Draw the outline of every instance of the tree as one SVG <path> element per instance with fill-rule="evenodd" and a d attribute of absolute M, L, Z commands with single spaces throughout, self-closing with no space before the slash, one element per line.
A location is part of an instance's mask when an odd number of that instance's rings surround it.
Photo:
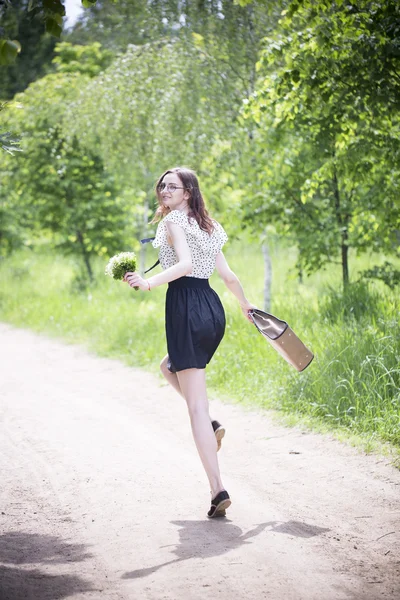
<path fill-rule="evenodd" d="M 1 23 L 5 25 L 0 31 L 0 65 L 8 65 L 13 64 L 18 55 L 21 51 L 21 41 L 23 44 L 23 50 L 27 56 L 36 53 L 36 47 L 35 40 L 30 39 L 29 32 L 29 25 L 33 26 L 40 21 L 42 24 L 41 30 L 57 38 L 60 38 L 63 26 L 63 18 L 66 14 L 64 5 L 61 0 L 3 0 L 0 4 L 0 15 Z M 23 22 L 29 24 L 25 31 L 15 31 L 14 23 L 16 15 Z M 96 3 L 96 0 L 82 0 L 82 6 L 89 7 Z M 19 39 L 9 39 L 15 35 Z"/>
<path fill-rule="evenodd" d="M 113 58 L 113 54 L 103 48 L 99 42 L 95 42 L 87 45 L 74 45 L 68 42 L 59 42 L 55 48 L 55 56 L 52 62 L 56 67 L 58 73 L 79 73 L 92 78 L 98 75 L 109 66 Z"/>
<path fill-rule="evenodd" d="M 0 145 L 2 149 L 10 154 L 13 154 L 17 151 L 21 151 L 19 143 L 19 138 L 15 137 L 10 131 L 2 132 L 0 129 Z M 6 108 L 6 103 L 2 103 L 4 104 L 0 104 L 0 113 Z"/>
<path fill-rule="evenodd" d="M 220 137 L 227 137 L 233 128 L 236 105 L 232 103 L 225 87 L 230 85 L 220 74 L 213 61 L 194 45 L 189 46 L 179 40 L 171 41 L 164 40 L 138 47 L 131 46 L 125 54 L 116 59 L 111 66 L 88 84 L 69 106 L 68 129 L 71 135 L 78 135 L 88 149 L 96 148 L 108 169 L 115 174 L 119 187 L 134 190 L 133 202 L 137 208 L 137 217 L 141 224 L 147 222 L 150 202 L 154 202 L 153 184 L 162 170 L 174 165 L 183 163 L 195 168 L 199 166 L 203 155 L 207 154 L 215 141 Z M 141 236 L 147 237 L 144 225 Z"/>
<path fill-rule="evenodd" d="M 2 27 L 9 40 L 0 40 L 0 99 L 9 100 L 17 93 L 23 91 L 31 82 L 45 74 L 54 56 L 55 38 L 46 33 L 44 23 L 38 16 L 28 12 L 28 0 L 14 0 L 3 14 L 2 21 Z M 18 57 L 17 61 L 7 59 L 13 55 L 13 47 Z M 11 40 L 18 40 L 17 45 Z"/>
<path fill-rule="evenodd" d="M 158 0 L 152 3 L 145 0 L 99 0 L 94 6 L 83 13 L 68 36 L 68 42 L 84 44 L 95 39 L 105 47 L 120 52 L 124 52 L 129 44 L 143 45 L 161 38 L 181 38 L 187 35 L 188 41 L 194 32 L 203 39 L 208 52 L 214 56 L 218 53 L 220 58 L 228 68 L 238 69 L 237 75 L 247 77 L 246 65 L 254 66 L 254 48 L 267 33 L 273 29 L 280 12 L 286 3 L 261 0 L 254 0 L 250 6 L 244 7 L 231 0 L 202 0 L 198 2 L 174 0 Z"/>
<path fill-rule="evenodd" d="M 65 252 L 82 256 L 89 276 L 92 279 L 91 258 L 96 255 L 106 255 L 121 249 L 125 237 L 127 222 L 127 209 L 118 193 L 114 178 L 104 167 L 102 160 L 94 151 L 85 150 L 81 147 L 78 135 L 66 137 L 64 130 L 66 108 L 78 94 L 78 90 L 88 83 L 89 75 L 80 73 L 61 72 L 48 75 L 34 83 L 23 93 L 16 96 L 16 103 L 10 107 L 10 120 L 15 129 L 23 130 L 24 134 L 21 142 L 24 152 L 15 160 L 4 159 L 5 169 L 9 174 L 7 189 L 1 189 L 2 206 L 8 206 L 8 215 L 12 210 L 32 236 L 46 236 L 53 246 Z M 88 58 L 87 63 L 88 72 L 92 72 L 93 66 Z M 98 47 L 92 48 L 92 55 L 96 55 Z M 90 55 L 90 49 L 86 47 L 86 56 Z M 64 54 L 65 46 L 59 54 Z M 72 48 L 68 48 L 68 53 L 72 53 Z"/>
<path fill-rule="evenodd" d="M 263 194 L 258 203 L 257 218 L 260 225 L 271 219 L 282 229 L 292 232 L 300 251 L 300 263 L 310 272 L 340 258 L 344 285 L 349 281 L 348 251 L 351 246 L 359 251 L 373 248 L 392 253 L 399 252 L 395 234 L 400 226 L 400 209 L 396 182 L 399 170 L 400 145 L 398 141 L 400 82 L 398 76 L 398 37 L 396 33 L 400 24 L 400 10 L 396 2 L 370 2 L 360 0 L 351 4 L 341 2 L 292 2 L 277 33 L 268 39 L 259 66 L 260 77 L 254 96 L 250 99 L 246 115 L 258 124 L 257 139 L 261 157 L 266 165 L 263 180 Z"/>
<path fill-rule="evenodd" d="M 279 14 L 279 3 L 257 0 L 249 7 L 243 8 L 229 0 L 218 2 L 208 0 L 198 3 L 163 0 L 151 4 L 142 0 L 119 1 L 117 5 L 105 0 L 101 0 L 91 9 L 86 11 L 67 39 L 84 43 L 93 36 L 113 51 L 124 51 L 128 43 L 136 47 L 135 55 L 130 50 L 123 62 L 124 76 L 122 83 L 116 74 L 103 80 L 99 89 L 94 81 L 91 96 L 109 97 L 101 112 L 108 124 L 106 142 L 109 146 L 113 143 L 108 131 L 113 131 L 114 145 L 105 152 L 104 159 L 107 163 L 116 156 L 116 167 L 120 172 L 132 149 L 126 150 L 128 131 L 132 140 L 145 138 L 153 141 L 148 152 L 140 151 L 140 157 L 128 159 L 128 165 L 134 165 L 122 178 L 127 186 L 134 179 L 133 187 L 139 190 L 144 199 L 143 213 L 138 209 L 138 219 L 145 221 L 152 192 L 152 184 L 165 160 L 164 156 L 169 156 L 168 166 L 183 159 L 185 163 L 197 167 L 214 212 L 223 211 L 227 203 L 231 207 L 239 182 L 232 187 L 223 184 L 230 175 L 222 172 L 230 144 L 237 126 L 235 120 L 240 109 L 243 97 L 252 92 L 255 79 L 255 64 L 263 36 L 274 27 Z M 170 132 L 168 145 L 155 134 L 151 119 L 144 118 L 139 122 L 133 115 L 141 111 L 147 115 L 150 106 L 159 106 L 156 74 L 161 70 L 156 53 L 150 58 L 152 45 L 164 47 L 169 42 L 176 44 L 176 50 L 170 59 L 181 64 L 182 58 L 188 63 L 182 67 L 186 75 L 173 78 L 168 84 L 175 99 L 175 112 L 164 116 L 162 122 L 169 123 L 170 119 L 177 132 Z M 80 108 L 87 103 L 87 113 L 83 107 L 84 119 L 78 121 L 84 129 L 88 123 L 92 130 L 93 102 L 85 96 L 80 102 Z M 188 138 L 180 134 L 179 128 L 184 122 L 192 128 L 191 140 L 198 138 L 195 150 L 187 144 Z M 135 78 L 136 62 L 139 73 L 146 56 L 155 63 L 152 67 L 143 69 L 146 74 L 140 82 Z M 119 116 L 118 107 L 125 101 L 127 106 L 131 105 L 132 116 Z M 199 74 L 203 69 L 204 75 L 201 82 L 204 92 L 199 95 Z M 99 144 L 93 129 L 89 145 Z M 121 64 L 118 59 L 110 72 L 120 71 Z M 164 66 L 167 80 L 172 65 Z M 141 167 L 148 175 L 137 175 L 137 169 Z M 181 114 L 181 123 L 177 118 L 178 110 Z M 157 118 L 157 107 L 155 127 L 161 120 Z M 100 126 L 101 117 L 96 123 L 95 128 Z M 120 119 L 124 126 L 118 131 Z M 142 140 L 137 148 L 144 147 Z"/>

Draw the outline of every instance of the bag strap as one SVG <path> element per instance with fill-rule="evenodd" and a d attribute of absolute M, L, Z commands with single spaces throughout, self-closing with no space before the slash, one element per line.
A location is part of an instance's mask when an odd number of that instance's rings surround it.
<path fill-rule="evenodd" d="M 139 241 L 143 244 L 148 243 L 154 240 L 155 238 L 156 237 L 152 237 L 148 238 L 145 238 Z M 158 259 L 150 268 L 145 271 L 144 272 L 145 275 L 147 273 L 156 267 L 160 262 Z"/>
<path fill-rule="evenodd" d="M 287 322 L 282 320 L 275 316 L 259 309 L 253 309 L 248 312 L 255 326 L 259 332 L 270 340 L 276 340 L 285 332 L 288 327 Z"/>

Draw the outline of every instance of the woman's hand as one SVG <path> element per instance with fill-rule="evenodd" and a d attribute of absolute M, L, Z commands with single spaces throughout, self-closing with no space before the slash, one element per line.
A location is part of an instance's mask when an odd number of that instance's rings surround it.
<path fill-rule="evenodd" d="M 134 272 L 127 272 L 122 280 L 126 282 L 133 288 L 136 287 L 143 291 L 148 291 L 149 287 L 146 279 L 142 278 L 138 273 Z"/>
<path fill-rule="evenodd" d="M 248 302 L 241 304 L 240 305 L 241 309 L 246 319 L 247 319 L 252 323 L 254 322 L 249 314 L 249 311 L 258 308 L 255 306 Z"/>

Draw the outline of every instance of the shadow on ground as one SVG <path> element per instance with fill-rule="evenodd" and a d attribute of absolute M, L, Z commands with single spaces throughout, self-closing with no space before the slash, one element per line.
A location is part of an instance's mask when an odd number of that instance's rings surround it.
<path fill-rule="evenodd" d="M 0 587 L 0 600 L 20 600 L 30 598 L 40 600 L 57 600 L 80 593 L 88 592 L 93 590 L 91 584 L 80 577 L 67 574 L 53 575 L 40 569 L 36 565 L 50 565 L 81 562 L 91 557 L 91 553 L 85 552 L 84 544 L 72 544 L 55 536 L 34 534 L 18 532 L 8 532 L 0 536 L 0 564 Z M 35 568 L 20 567 L 22 565 L 35 565 Z"/>
<path fill-rule="evenodd" d="M 89 553 L 85 552 L 85 545 L 70 543 L 56 536 L 25 533 L 21 532 L 11 532 L 0 535 L 0 563 L 13 564 L 17 565 L 26 564 L 35 564 L 39 563 L 52 564 L 71 562 L 80 562 L 93 556 Z"/>
<path fill-rule="evenodd" d="M 275 521 L 262 523 L 245 533 L 239 527 L 228 520 L 223 519 L 211 521 L 172 521 L 171 523 L 179 527 L 179 543 L 173 552 L 177 558 L 154 566 L 135 570 L 122 575 L 122 579 L 131 579 L 145 577 L 165 566 L 195 557 L 204 559 L 221 555 L 250 542 L 251 538 L 256 537 L 268 528 L 269 532 L 283 533 L 295 537 L 308 538 L 317 536 L 330 530 L 296 521 L 289 521 L 285 523 Z"/>
<path fill-rule="evenodd" d="M 71 575 L 51 575 L 43 572 L 38 569 L 33 569 L 15 568 L 0 566 L 0 600 L 25 600 L 29 598 L 37 600 L 57 600 L 80 593 L 88 592 L 93 590 L 90 584 L 81 578 Z"/>

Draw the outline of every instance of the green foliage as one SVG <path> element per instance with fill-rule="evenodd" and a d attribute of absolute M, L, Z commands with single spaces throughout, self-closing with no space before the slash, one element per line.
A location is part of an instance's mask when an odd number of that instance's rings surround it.
<path fill-rule="evenodd" d="M 21 151 L 21 148 L 19 146 L 19 138 L 17 138 L 10 132 L 5 132 L 0 134 L 0 147 L 7 152 L 12 155 L 17 151 Z"/>
<path fill-rule="evenodd" d="M 44 25 L 45 32 L 57 38 L 61 36 L 63 24 L 63 18 L 66 14 L 64 5 L 61 0 L 8 0 L 0 5 L 0 16 L 4 22 L 4 28 L 2 35 L 10 35 L 14 18 L 14 14 L 18 14 L 18 19 L 23 22 L 24 21 L 30 24 L 40 22 L 42 30 Z M 18 31 L 18 40 L 0 39 L 0 65 L 9 65 L 13 63 L 18 54 L 21 50 L 21 40 L 23 47 L 25 53 L 33 53 L 33 45 L 27 45 L 31 44 L 31 40 L 23 38 Z M 86 1 L 81 3 L 85 6 L 94 4 L 96 0 Z"/>
<path fill-rule="evenodd" d="M 395 254 L 400 253 L 395 233 L 400 228 L 400 208 L 398 203 L 399 115 L 400 80 L 396 75 L 399 64 L 397 27 L 400 21 L 400 10 L 397 2 L 369 2 L 361 0 L 354 4 L 336 3 L 292 2 L 278 30 L 267 40 L 258 66 L 259 78 L 255 93 L 248 103 L 243 116 L 256 124 L 255 142 L 260 160 L 265 166 L 260 176 L 262 190 L 255 210 L 260 226 L 273 219 L 282 231 L 290 231 L 299 247 L 302 266 L 312 272 L 335 260 L 341 262 L 344 283 L 348 283 L 348 249 L 352 247 L 361 251 L 372 248 Z"/>
<path fill-rule="evenodd" d="M 0 132 L 0 145 L 2 149 L 12 155 L 17 151 L 21 151 L 20 144 L 19 146 L 20 139 L 16 137 L 10 132 Z M 0 113 L 6 108 L 6 103 L 0 104 Z"/>
<path fill-rule="evenodd" d="M 0 197 L 0 258 L 8 256 L 22 246 L 25 237 L 23 227 L 15 220 L 15 212 L 11 203 L 4 200 Z"/>
<path fill-rule="evenodd" d="M 321 368 L 318 372 L 310 370 L 302 381 L 293 378 L 285 393 L 282 403 L 284 410 L 293 410 L 293 399 L 297 397 L 296 406 L 297 410 L 325 420 L 336 427 L 345 427 L 353 431 L 379 437 L 396 445 L 400 445 L 400 369 L 399 326 L 396 318 L 390 318 L 390 314 L 386 314 L 374 325 L 368 318 L 354 326 L 339 321 L 337 325 L 330 331 L 325 330 L 325 344 Z"/>
<path fill-rule="evenodd" d="M 344 290 L 329 289 L 321 302 L 320 312 L 323 319 L 327 319 L 331 324 L 354 322 L 358 322 L 364 319 L 368 319 L 371 324 L 377 320 L 382 309 L 380 295 L 376 290 L 372 290 L 366 283 L 361 281 L 349 284 Z"/>
<path fill-rule="evenodd" d="M 0 6 L 0 15 L 2 26 L 2 32 L 0 32 L 0 100 L 9 100 L 18 92 L 23 91 L 29 83 L 44 75 L 53 57 L 53 51 L 56 40 L 46 33 L 44 23 L 34 11 L 28 11 L 29 0 L 12 0 L 7 8 L 3 8 L 3 15 Z"/>
<path fill-rule="evenodd" d="M 300 337 L 315 353 L 315 360 L 304 373 L 299 374 L 282 359 L 243 317 L 236 301 L 218 277 L 213 276 L 212 284 L 222 299 L 227 315 L 226 335 L 218 351 L 206 371 L 212 398 L 215 394 L 245 403 L 249 406 L 260 406 L 309 417 L 312 423 L 322 422 L 331 428 L 339 428 L 400 445 L 400 331 L 398 322 L 399 298 L 388 290 L 380 294 L 380 312 L 376 318 L 355 306 L 353 311 L 358 313 L 358 320 L 341 317 L 343 313 L 338 300 L 334 323 L 320 316 L 320 306 L 329 287 L 335 287 L 340 280 L 339 267 L 324 274 L 315 275 L 300 285 L 291 273 L 297 257 L 293 250 L 277 246 L 272 252 L 274 275 L 272 312 L 287 321 Z M 76 279 L 76 265 L 72 258 L 26 251 L 0 263 L 0 319 L 63 337 L 76 343 L 83 343 L 99 354 L 120 358 L 128 364 L 150 368 L 156 372 L 160 358 L 165 354 L 165 337 L 163 320 L 165 287 L 157 288 L 150 293 L 135 293 L 126 284 L 122 285 L 103 276 L 104 264 L 102 258 L 94 261 L 95 285 L 87 286 L 82 278 Z M 250 299 L 257 304 L 261 301 L 262 269 L 257 246 L 231 246 L 226 251 L 230 265 L 239 276 Z M 365 301 L 366 296 L 359 292 L 353 295 L 354 301 Z M 366 268 L 365 260 L 358 268 Z"/>
<path fill-rule="evenodd" d="M 236 79 L 236 87 L 242 87 L 249 90 L 249 81 L 254 70 L 255 58 L 262 38 L 273 28 L 279 17 L 281 2 L 254 0 L 248 7 L 240 6 L 230 0 L 203 0 L 199 2 L 179 2 L 175 0 L 158 0 L 150 3 L 146 0 L 119 0 L 115 2 L 108 0 L 99 0 L 94 7 L 85 12 L 68 36 L 68 40 L 75 44 L 87 44 L 97 39 L 102 45 L 115 52 L 125 52 L 129 44 L 140 46 L 161 39 L 185 38 L 189 44 L 195 44 L 209 57 L 216 61 L 215 65 L 222 76 Z"/>
<path fill-rule="evenodd" d="M 373 268 L 366 270 L 362 273 L 362 276 L 367 279 L 377 279 L 381 281 L 387 285 L 392 290 L 400 284 L 400 270 L 396 269 L 392 263 L 386 262 L 382 265 L 378 266 L 374 266 Z"/>
<path fill-rule="evenodd" d="M 55 50 L 56 55 L 52 62 L 56 65 L 58 72 L 65 73 L 78 73 L 92 77 L 96 76 L 110 64 L 113 56 L 111 52 L 104 50 L 99 42 L 95 42 L 84 46 L 74 45 L 68 42 L 61 42 L 56 45 Z"/>
<path fill-rule="evenodd" d="M 229 0 L 220 2 L 217 13 L 214 2 L 208 1 L 196 4 L 164 0 L 150 4 L 142 0 L 121 2 L 116 5 L 100 2 L 76 26 L 68 39 L 85 43 L 94 36 L 110 49 L 123 52 L 107 70 L 90 85 L 70 108 L 71 132 L 79 131 L 88 147 L 99 149 L 107 167 L 115 172 L 121 185 L 135 190 L 134 199 L 139 217 L 141 199 L 145 221 L 149 205 L 154 202 L 153 183 L 163 169 L 181 163 L 198 169 L 209 203 L 216 213 L 224 211 L 227 205 L 237 205 L 242 195 L 235 173 L 230 172 L 233 162 L 229 155 L 231 142 L 237 135 L 236 119 L 244 96 L 252 89 L 256 60 L 262 37 L 273 27 L 279 13 L 276 3 L 255 2 L 245 8 L 235 5 Z M 235 216 L 231 226 L 239 226 L 239 218 Z"/>
<path fill-rule="evenodd" d="M 125 54 L 117 58 L 111 66 L 88 84 L 77 99 L 69 106 L 70 116 L 68 126 L 71 133 L 78 135 L 88 147 L 97 147 L 106 165 L 127 184 L 135 184 L 138 189 L 147 191 L 162 170 L 174 164 L 185 163 L 196 167 L 202 155 L 206 154 L 215 139 L 232 128 L 232 120 L 227 120 L 227 115 L 234 113 L 230 98 L 226 94 L 225 83 L 214 70 L 214 65 L 198 50 L 177 41 L 161 41 L 139 47 L 131 46 Z"/>
<path fill-rule="evenodd" d="M 117 280 L 123 280 L 126 273 L 130 271 L 132 272 L 136 271 L 137 264 L 136 257 L 135 253 L 131 252 L 122 252 L 112 257 L 109 261 L 107 265 L 104 273 Z"/>
<path fill-rule="evenodd" d="M 13 63 L 15 59 L 20 52 L 21 51 L 21 47 L 20 43 L 16 40 L 8 40 L 0 39 L 0 65 L 8 64 Z"/>
<path fill-rule="evenodd" d="M 4 158 L 4 168 L 9 175 L 0 192 L 1 201 L 19 220 L 29 232 L 28 242 L 42 238 L 66 253 L 79 254 L 83 259 L 90 277 L 92 277 L 91 260 L 92 256 L 104 256 L 120 249 L 126 230 L 129 211 L 118 194 L 114 178 L 105 168 L 96 152 L 82 149 L 77 136 L 67 137 L 63 132 L 66 107 L 78 93 L 80 88 L 89 80 L 86 76 L 73 73 L 57 73 L 45 77 L 31 85 L 25 93 L 18 96 L 15 104 L 9 107 L 9 122 L 15 130 L 24 130 L 24 135 L 21 144 L 24 151 L 17 160 Z M 48 97 L 49 103 L 43 103 L 44 94 Z"/>
<path fill-rule="evenodd" d="M 227 309 L 227 335 L 208 373 L 214 389 L 247 401 L 307 415 L 399 443 L 399 361 L 398 296 L 391 292 L 399 281 L 396 264 L 400 246 L 399 161 L 400 151 L 399 8 L 396 2 L 266 2 L 262 0 L 183 3 L 174 0 L 99 2 L 86 13 L 65 42 L 57 46 L 52 66 L 54 40 L 43 34 L 43 22 L 32 21 L 32 47 L 24 14 L 28 1 L 16 0 L 7 15 L 13 36 L 23 43 L 16 64 L 3 68 L 0 96 L 9 97 L 37 78 L 0 116 L 0 130 L 22 135 L 22 154 L 0 154 L 0 256 L 7 256 L 24 244 L 32 250 L 1 261 L 0 309 L 2 318 L 21 324 L 71 336 L 74 341 L 90 340 L 101 353 L 122 357 L 132 364 L 148 365 L 164 353 L 162 324 L 163 294 L 140 295 L 103 277 L 104 257 L 133 246 L 147 224 L 154 197 L 153 183 L 163 169 L 182 163 L 197 169 L 212 213 L 247 244 L 232 256 L 249 298 L 261 306 L 262 264 L 260 247 L 266 237 L 273 255 L 272 311 L 286 319 L 317 356 L 313 365 L 302 375 L 293 372 L 248 326 L 228 292 L 215 281 Z M 361 254 L 377 251 L 393 258 L 393 266 L 364 264 L 368 278 L 380 278 L 389 288 L 372 283 L 348 284 L 352 250 Z M 50 14 L 59 5 L 48 0 L 48 27 L 58 34 L 61 22 Z M 303 278 L 314 273 L 305 285 L 296 283 L 295 265 Z M 69 257 L 44 254 L 50 245 Z M 126 315 L 133 311 L 138 318 L 126 328 Z M 339 263 L 346 289 L 339 291 Z M 31 1 L 33 15 L 45 4 Z M 6 150 L 17 149 L 3 133 Z M 57 71 L 37 80 L 50 67 Z M 285 241 L 275 249 L 276 237 Z M 259 245 L 253 251 L 248 240 Z"/>

